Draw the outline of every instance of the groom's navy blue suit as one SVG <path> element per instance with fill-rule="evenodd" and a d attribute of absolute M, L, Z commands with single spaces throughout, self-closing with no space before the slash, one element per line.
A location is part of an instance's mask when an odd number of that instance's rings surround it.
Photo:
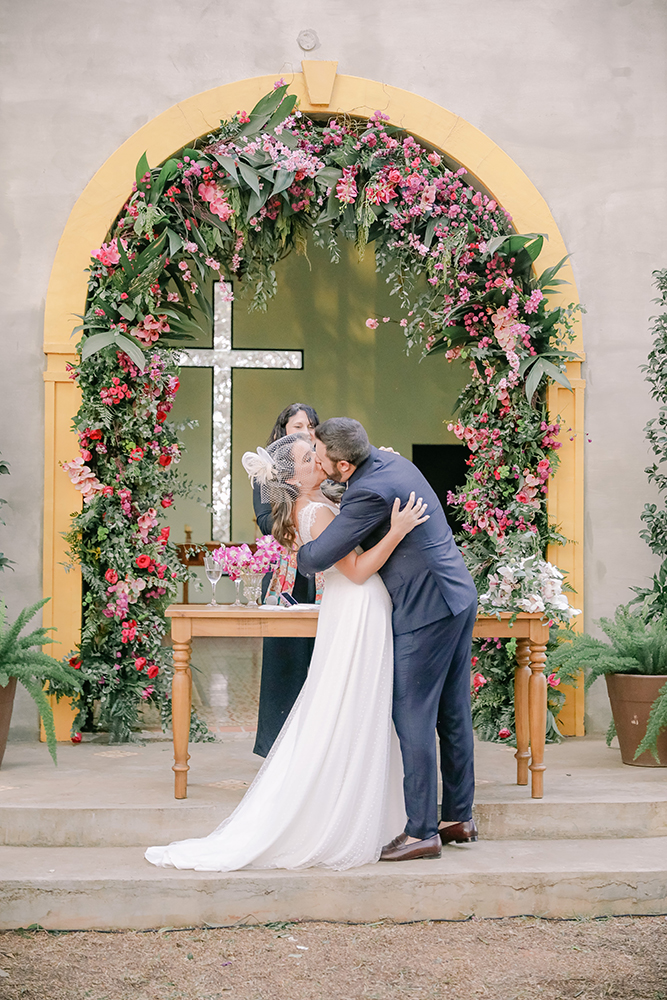
<path fill-rule="evenodd" d="M 399 497 L 403 506 L 412 490 L 428 504 L 429 520 L 413 529 L 400 543 L 379 572 L 393 602 L 394 662 L 394 690 L 393 717 L 401 745 L 405 773 L 404 786 L 408 835 L 422 840 L 435 835 L 438 829 L 435 730 L 440 740 L 443 793 L 441 819 L 463 822 L 471 818 L 474 789 L 473 742 L 470 709 L 470 674 L 471 640 L 477 605 L 477 590 L 458 550 L 443 510 L 433 490 L 413 464 L 401 456 L 371 448 L 371 455 L 354 471 L 340 505 L 340 513 L 318 538 L 300 548 L 298 556 L 298 570 L 306 576 L 327 569 L 358 545 L 368 550 L 388 532 L 394 498 Z"/>

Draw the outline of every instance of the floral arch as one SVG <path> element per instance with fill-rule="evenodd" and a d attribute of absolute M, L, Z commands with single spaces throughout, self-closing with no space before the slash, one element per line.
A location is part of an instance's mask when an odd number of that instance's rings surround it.
<path fill-rule="evenodd" d="M 442 109 L 405 92 L 352 78 L 337 76 L 328 108 L 309 104 L 306 79 L 298 74 L 288 85 L 304 112 L 355 115 L 365 126 L 318 126 L 315 139 L 304 120 L 285 119 L 294 103 L 266 77 L 216 89 L 171 109 L 133 136 L 101 169 L 76 204 L 61 241 L 50 282 L 46 316 L 47 444 L 45 543 L 45 593 L 50 596 L 51 621 L 65 647 L 77 647 L 81 584 L 76 572 L 63 578 L 60 533 L 68 529 L 73 491 L 58 468 L 81 446 L 79 464 L 70 465 L 73 481 L 89 500 L 70 535 L 87 581 L 88 616 L 82 646 L 92 677 L 128 670 L 127 696 L 136 700 L 145 669 L 159 685 L 159 656 L 128 612 L 128 603 L 154 601 L 147 618 L 159 616 L 171 597 L 167 582 L 174 570 L 153 514 L 177 486 L 170 463 L 178 448 L 166 420 L 176 377 L 167 353 L 153 347 L 161 333 L 186 333 L 189 313 L 207 271 L 246 272 L 260 304 L 270 286 L 271 262 L 291 247 L 299 248 L 309 226 L 321 235 L 332 223 L 360 245 L 375 237 L 381 263 L 399 262 L 395 275 L 408 339 L 432 349 L 467 354 L 477 374 L 468 408 L 475 418 L 458 430 L 483 453 L 495 439 L 485 426 L 490 415 L 512 418 L 512 393 L 523 430 L 538 399 L 541 376 L 555 359 L 553 331 L 559 319 L 555 271 L 565 249 L 546 205 L 515 164 L 479 132 Z M 548 496 L 549 514 L 572 542 L 555 557 L 581 593 L 581 456 L 578 360 L 566 361 L 574 391 L 552 386 L 549 406 L 570 428 Z M 517 477 L 518 510 L 495 508 L 492 536 L 513 524 L 533 526 L 544 542 L 548 537 L 544 484 L 553 450 L 543 408 L 535 430 L 523 436 L 527 463 L 474 469 L 486 479 Z M 113 483 L 84 463 L 108 467 L 106 443 L 114 413 L 125 405 L 140 410 L 153 429 L 139 441 L 124 439 Z M 84 366 L 67 341 L 73 312 L 83 313 L 88 289 L 93 299 L 85 317 Z M 476 476 L 464 498 L 475 535 L 487 532 L 488 519 L 473 492 L 481 481 Z M 433 147 L 443 151 L 492 194 L 488 197 L 467 186 L 456 172 L 446 171 Z M 181 201 L 185 187 L 191 211 L 180 211 L 184 228 L 161 221 L 160 210 Z M 76 446 L 66 430 L 79 401 L 71 367 L 85 396 Z M 282 160 L 268 163 L 261 143 L 268 132 L 283 147 Z M 110 534 L 131 537 L 138 552 L 108 549 Z M 391 248 L 377 226 L 388 217 L 398 237 Z M 374 163 L 368 149 L 378 145 L 399 155 Z M 549 238 L 508 236 L 507 210 L 518 232 L 545 233 Z M 427 258 L 428 291 L 420 291 L 413 281 Z M 102 613 L 107 619 L 106 640 L 91 647 Z M 539 252 L 544 275 L 539 287 L 531 267 Z M 98 247 L 88 288 L 84 274 L 93 247 Z M 397 204 L 411 222 L 408 227 L 395 225 Z M 409 133 L 422 137 L 433 151 L 421 151 Z M 260 99 L 250 116 L 234 114 Z M 477 301 L 482 290 L 485 297 L 476 313 L 466 303 Z M 97 404 L 85 410 L 93 385 Z M 480 391 L 492 408 L 477 405 Z M 121 225 L 106 239 L 114 217 Z M 137 191 L 127 202 L 134 174 Z M 249 151 L 238 157 L 238 139 Z M 460 214 L 463 202 L 468 216 L 464 227 Z M 147 165 L 165 163 L 152 174 Z M 58 736 L 66 738 L 67 717 Z M 572 283 L 565 301 L 574 299 Z"/>

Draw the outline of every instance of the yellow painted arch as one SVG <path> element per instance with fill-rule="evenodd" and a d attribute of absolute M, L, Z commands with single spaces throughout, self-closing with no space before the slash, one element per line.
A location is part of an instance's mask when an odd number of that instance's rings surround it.
<path fill-rule="evenodd" d="M 228 84 L 185 99 L 154 118 L 125 141 L 98 170 L 75 203 L 58 246 L 48 287 L 45 312 L 44 349 L 47 356 L 45 442 L 44 595 L 52 598 L 45 608 L 45 624 L 55 626 L 62 653 L 74 647 L 79 640 L 81 588 L 79 571 L 64 572 L 65 547 L 62 535 L 69 527 L 71 512 L 79 507 L 80 499 L 59 464 L 74 457 L 78 444 L 69 427 L 79 404 L 78 392 L 67 376 L 66 363 L 75 361 L 71 331 L 85 307 L 87 281 L 85 272 L 92 250 L 100 245 L 131 190 L 137 162 L 144 150 L 152 167 L 195 139 L 218 127 L 220 120 L 251 107 L 273 87 L 275 76 L 267 75 Z M 345 113 L 367 118 L 380 109 L 390 120 L 458 162 L 511 214 L 516 231 L 545 233 L 548 237 L 539 260 L 540 270 L 555 263 L 568 253 L 548 205 L 523 171 L 501 148 L 471 124 L 442 107 L 412 93 L 371 80 L 337 74 L 328 106 L 310 104 L 305 75 L 299 72 L 290 79 L 290 92 L 297 94 L 303 112 Z M 554 560 L 566 571 L 577 592 L 577 606 L 583 605 L 583 386 L 579 362 L 568 366 L 574 393 L 552 386 L 549 401 L 552 415 L 561 414 L 566 428 L 573 428 L 564 438 L 560 453 L 561 467 L 551 483 L 549 502 L 550 512 L 572 543 L 552 553 Z M 583 734 L 583 696 L 576 692 L 563 719 L 567 733 Z M 562 296 L 564 303 L 578 302 L 572 269 L 566 264 L 561 275 L 570 282 Z M 71 714 L 61 705 L 57 715 L 59 739 L 68 739 Z M 581 334 L 578 329 L 575 350 L 582 352 Z"/>

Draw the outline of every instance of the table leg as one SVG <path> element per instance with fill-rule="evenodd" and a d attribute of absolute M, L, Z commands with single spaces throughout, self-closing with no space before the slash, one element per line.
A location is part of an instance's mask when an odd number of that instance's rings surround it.
<path fill-rule="evenodd" d="M 515 725 L 517 748 L 515 756 L 517 763 L 517 785 L 528 785 L 528 765 L 530 758 L 529 699 L 529 680 L 531 676 L 530 663 L 530 641 L 526 638 L 519 638 L 517 642 L 514 687 Z"/>
<path fill-rule="evenodd" d="M 191 674 L 190 665 L 191 645 L 189 637 L 185 642 L 174 639 L 173 646 L 174 675 L 172 685 L 172 723 L 174 752 L 175 798 L 182 799 L 187 798 L 187 779 L 189 754 L 188 749 L 191 709 Z"/>
<path fill-rule="evenodd" d="M 546 645 L 542 644 L 532 643 L 530 649 L 530 661 L 531 675 L 529 681 L 529 719 L 530 741 L 532 758 L 529 766 L 532 773 L 531 794 L 532 798 L 543 798 L 544 751 L 545 743 L 547 703 L 547 682 L 544 673 L 544 665 L 546 661 Z"/>

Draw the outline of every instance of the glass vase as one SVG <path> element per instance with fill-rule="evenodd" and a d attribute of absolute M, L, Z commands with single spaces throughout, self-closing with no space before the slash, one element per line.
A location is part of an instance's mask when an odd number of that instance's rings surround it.
<path fill-rule="evenodd" d="M 247 608 L 252 609 L 257 609 L 261 602 L 261 590 L 264 573 L 245 572 L 240 575 L 243 581 L 244 595 L 248 601 Z"/>

